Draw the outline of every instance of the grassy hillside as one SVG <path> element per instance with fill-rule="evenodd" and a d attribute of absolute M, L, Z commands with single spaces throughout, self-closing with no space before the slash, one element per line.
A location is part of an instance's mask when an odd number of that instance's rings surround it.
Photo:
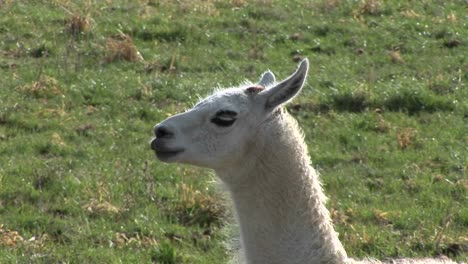
<path fill-rule="evenodd" d="M 444 253 L 457 260 L 468 260 L 468 88 L 468 45 L 465 1 L 386 1 L 378 0 L 344 1 L 328 0 L 306 1 L 247 0 L 213 1 L 166 0 L 46 1 L 0 0 L 0 263 L 224 263 L 230 256 L 223 244 L 230 239 L 224 230 L 229 212 L 214 184 L 212 172 L 188 166 L 167 165 L 156 161 L 149 147 L 153 125 L 165 118 L 189 107 L 215 87 L 237 85 L 247 78 L 255 81 L 264 70 L 271 69 L 280 79 L 290 74 L 299 60 L 308 56 L 312 66 L 307 84 L 301 96 L 287 107 L 303 127 L 314 165 L 320 171 L 329 199 L 328 206 L 349 255 L 359 257 L 433 256 Z"/>

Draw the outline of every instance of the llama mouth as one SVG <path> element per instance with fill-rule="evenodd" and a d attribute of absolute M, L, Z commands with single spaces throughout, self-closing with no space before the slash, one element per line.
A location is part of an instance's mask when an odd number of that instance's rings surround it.
<path fill-rule="evenodd" d="M 164 142 L 162 142 L 156 138 L 152 140 L 151 144 L 151 148 L 154 150 L 156 155 L 159 160 L 164 161 L 168 161 L 172 158 L 185 151 L 184 150 L 179 148 L 173 149 L 169 148 L 162 143 Z"/>
<path fill-rule="evenodd" d="M 155 152 L 158 159 L 162 161 L 168 161 L 172 158 L 178 155 L 183 152 L 185 151 L 183 150 L 168 151 L 166 150 L 162 151 L 160 150 L 156 150 Z"/>

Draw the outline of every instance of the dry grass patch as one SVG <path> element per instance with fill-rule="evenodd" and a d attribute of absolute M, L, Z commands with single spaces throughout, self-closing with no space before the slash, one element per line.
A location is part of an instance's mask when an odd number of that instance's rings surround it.
<path fill-rule="evenodd" d="M 0 224 L 0 246 L 11 247 L 15 247 L 24 242 L 25 240 L 19 233 L 19 232 L 11 230 L 5 228 L 3 224 Z"/>
<path fill-rule="evenodd" d="M 41 74 L 37 80 L 31 83 L 27 84 L 17 87 L 17 90 L 37 98 L 43 98 L 52 97 L 58 95 L 63 95 L 59 85 L 59 81 L 52 77 L 42 74 Z"/>
<path fill-rule="evenodd" d="M 352 14 L 353 18 L 359 21 L 363 21 L 365 20 L 364 16 L 367 15 L 376 16 L 382 13 L 383 8 L 383 4 L 380 1 L 376 0 L 362 0 L 357 8 L 353 10 Z"/>
<path fill-rule="evenodd" d="M 13 0 L 0 0 L 0 9 L 1 9 L 10 5 L 15 1 Z"/>
<path fill-rule="evenodd" d="M 96 129 L 96 126 L 92 124 L 83 124 L 76 127 L 75 130 L 79 135 L 87 135 L 92 131 Z"/>
<path fill-rule="evenodd" d="M 105 52 L 106 54 L 105 61 L 108 62 L 120 61 L 121 60 L 133 62 L 138 61 L 142 61 L 144 60 L 133 41 L 130 36 L 123 33 L 119 33 L 121 34 L 114 35 L 107 38 L 105 46 Z"/>
<path fill-rule="evenodd" d="M 86 32 L 90 29 L 91 21 L 89 17 L 85 16 L 75 15 L 69 19 L 67 20 L 65 26 L 65 30 L 74 36 L 77 36 Z"/>
<path fill-rule="evenodd" d="M 219 225 L 222 223 L 222 219 L 225 215 L 225 209 L 218 199 L 215 198 L 197 190 L 192 186 L 182 183 L 181 185 L 177 186 L 180 192 L 181 197 L 173 209 L 179 222 L 185 225 L 198 225 L 204 227 L 208 227 L 214 225 Z"/>
<path fill-rule="evenodd" d="M 451 13 L 447 15 L 447 21 L 451 22 L 452 23 L 458 22 L 457 21 L 457 17 L 455 13 L 451 12 Z M 466 4 L 466 1 L 465 2 Z"/>
<path fill-rule="evenodd" d="M 395 50 L 391 50 L 389 53 L 390 60 L 394 63 L 404 64 L 405 62 L 405 60 L 403 58 L 399 49 L 393 49 Z"/>
<path fill-rule="evenodd" d="M 120 213 L 121 213 L 122 209 L 118 207 L 113 205 L 110 203 L 106 201 L 100 201 L 95 199 L 91 199 L 91 201 L 86 204 L 82 207 L 88 214 L 93 216 L 104 215 L 116 215 Z"/>
<path fill-rule="evenodd" d="M 414 11 L 415 10 L 410 9 L 406 9 L 408 10 L 404 10 L 400 12 L 401 16 L 405 18 L 419 18 L 422 16 Z"/>
<path fill-rule="evenodd" d="M 360 13 L 372 15 L 376 15 L 380 13 L 382 8 L 382 4 L 380 1 L 376 0 L 363 0 L 361 3 L 360 9 Z"/>
<path fill-rule="evenodd" d="M 397 132 L 397 143 L 399 148 L 403 150 L 406 149 L 412 145 L 413 145 L 416 137 L 416 130 L 411 128 L 404 128 Z"/>
<path fill-rule="evenodd" d="M 237 8 L 240 8 L 246 5 L 247 3 L 247 1 L 245 0 L 232 0 L 230 1 L 231 5 L 232 5 Z"/>
<path fill-rule="evenodd" d="M 381 115 L 378 115 L 377 118 L 377 123 L 374 129 L 374 131 L 381 133 L 385 133 L 389 131 L 392 127 L 390 123 L 385 120 Z"/>
<path fill-rule="evenodd" d="M 159 245 L 158 241 L 153 237 L 144 235 L 137 233 L 133 233 L 133 234 L 121 232 L 116 232 L 114 236 L 113 243 L 119 247 L 128 246 L 148 247 L 152 247 L 157 246 Z"/>
<path fill-rule="evenodd" d="M 32 248 L 42 247 L 51 237 L 47 234 L 36 235 L 28 239 L 23 236 L 17 231 L 12 230 L 8 229 L 2 224 L 0 224 L 0 247 L 12 248 L 16 248 L 25 245 Z"/>

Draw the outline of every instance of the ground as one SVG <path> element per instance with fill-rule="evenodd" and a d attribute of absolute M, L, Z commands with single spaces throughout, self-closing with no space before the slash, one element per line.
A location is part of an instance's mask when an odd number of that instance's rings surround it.
<path fill-rule="evenodd" d="M 379 0 L 339 1 L 332 0 L 300 1 L 259 0 L 133 1 L 116 0 L 98 1 L 0 1 L 0 263 L 224 263 L 230 256 L 223 244 L 230 239 L 225 227 L 229 221 L 229 210 L 214 184 L 213 172 L 188 166 L 168 165 L 158 162 L 149 148 L 153 125 L 167 117 L 190 107 L 216 87 L 236 85 L 247 79 L 256 80 L 263 71 L 270 69 L 281 79 L 290 74 L 299 60 L 307 56 L 311 63 L 310 75 L 302 94 L 287 107 L 303 128 L 314 166 L 320 171 L 329 200 L 328 205 L 343 242 L 350 256 L 383 258 L 446 255 L 458 260 L 468 260 L 468 207 L 467 146 L 468 90 L 466 86 L 468 45 L 466 19 L 467 4 L 463 1 L 383 1 Z"/>

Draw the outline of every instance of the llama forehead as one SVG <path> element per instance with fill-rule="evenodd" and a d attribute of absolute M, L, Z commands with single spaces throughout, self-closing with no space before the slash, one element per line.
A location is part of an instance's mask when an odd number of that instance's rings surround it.
<path fill-rule="evenodd" d="M 228 110 L 239 112 L 248 111 L 248 96 L 239 88 L 230 88 L 223 90 L 219 90 L 213 94 L 202 100 L 195 105 L 194 109 L 204 109 L 210 111 L 215 111 L 223 109 Z"/>

